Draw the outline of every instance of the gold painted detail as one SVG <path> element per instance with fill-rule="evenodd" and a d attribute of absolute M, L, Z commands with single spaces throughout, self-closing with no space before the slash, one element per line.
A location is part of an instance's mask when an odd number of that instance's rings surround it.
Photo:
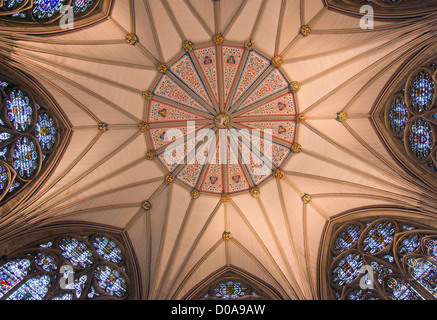
<path fill-rule="evenodd" d="M 229 232 L 225 232 L 227 231 L 223 232 L 222 236 L 225 241 L 230 241 L 232 237 L 231 233 Z"/>
<path fill-rule="evenodd" d="M 301 86 L 300 82 L 296 81 L 292 81 L 289 86 L 290 90 L 294 93 L 299 91 L 301 87 Z"/>
<path fill-rule="evenodd" d="M 186 52 L 191 52 L 193 49 L 193 43 L 191 41 L 187 40 L 185 40 L 182 45 L 183 50 Z"/>
<path fill-rule="evenodd" d="M 97 127 L 99 131 L 104 132 L 106 132 L 108 129 L 108 125 L 105 123 L 99 123 Z"/>
<path fill-rule="evenodd" d="M 300 144 L 296 143 L 294 144 L 293 144 L 291 148 L 293 153 L 300 153 L 302 150 L 302 146 Z"/>
<path fill-rule="evenodd" d="M 165 181 L 168 183 L 173 183 L 175 181 L 175 177 L 171 174 L 169 174 L 165 177 Z"/>
<path fill-rule="evenodd" d="M 309 204 L 312 200 L 312 196 L 309 194 L 304 194 L 304 196 L 302 196 L 302 200 L 305 204 Z"/>
<path fill-rule="evenodd" d="M 145 211 L 149 211 L 151 209 L 152 205 L 150 202 L 150 201 L 147 200 L 142 203 L 142 207 Z"/>
<path fill-rule="evenodd" d="M 222 113 L 218 113 L 214 118 L 214 123 L 217 128 L 221 129 L 225 129 L 229 127 L 230 125 L 230 117 L 226 114 Z"/>
<path fill-rule="evenodd" d="M 157 68 L 158 72 L 163 73 L 165 73 L 167 70 L 168 69 L 166 64 L 165 63 L 162 63 L 158 64 Z"/>
<path fill-rule="evenodd" d="M 155 152 L 154 150 L 150 150 L 146 152 L 145 158 L 148 160 L 154 160 L 156 156 Z"/>
<path fill-rule="evenodd" d="M 128 44 L 133 45 L 138 41 L 138 37 L 133 33 L 130 33 L 126 34 L 125 40 Z"/>
<path fill-rule="evenodd" d="M 227 194 L 222 194 L 221 197 L 221 202 L 225 204 L 229 203 L 231 199 L 229 195 Z"/>
<path fill-rule="evenodd" d="M 222 45 L 222 44 L 224 40 L 224 39 L 223 35 L 219 34 L 215 34 L 212 39 L 215 45 Z"/>
<path fill-rule="evenodd" d="M 300 33 L 304 36 L 308 36 L 311 32 L 311 29 L 309 25 L 303 25 L 301 28 L 301 29 Z"/>
<path fill-rule="evenodd" d="M 145 100 L 151 100 L 153 96 L 152 92 L 147 90 L 148 91 L 144 91 L 143 90 L 142 95 Z"/>
<path fill-rule="evenodd" d="M 254 187 L 252 188 L 251 188 L 249 192 L 252 197 L 254 198 L 258 198 L 260 195 L 260 189 L 258 187 Z"/>
<path fill-rule="evenodd" d="M 191 190 L 190 194 L 192 199 L 196 199 L 200 197 L 200 192 L 198 190 L 194 189 L 192 190 Z"/>
<path fill-rule="evenodd" d="M 296 116 L 296 121 L 299 123 L 304 123 L 306 119 L 305 115 L 301 113 Z"/>
<path fill-rule="evenodd" d="M 341 112 L 337 113 L 337 120 L 341 122 L 346 121 L 348 117 L 348 114 L 345 112 Z"/>
<path fill-rule="evenodd" d="M 147 123 L 145 122 L 140 122 L 138 125 L 138 130 L 142 132 L 146 132 L 147 131 L 149 127 Z"/>
<path fill-rule="evenodd" d="M 285 174 L 283 170 L 279 168 L 277 169 L 273 172 L 273 174 L 274 178 L 278 180 L 281 180 L 284 176 Z"/>
<path fill-rule="evenodd" d="M 272 65 L 275 67 L 280 67 L 282 65 L 283 61 L 283 60 L 282 56 L 278 55 L 275 55 L 271 60 Z"/>
<path fill-rule="evenodd" d="M 255 41 L 253 39 L 249 39 L 244 43 L 246 44 L 244 44 L 247 49 L 249 50 L 253 50 L 255 46 Z"/>

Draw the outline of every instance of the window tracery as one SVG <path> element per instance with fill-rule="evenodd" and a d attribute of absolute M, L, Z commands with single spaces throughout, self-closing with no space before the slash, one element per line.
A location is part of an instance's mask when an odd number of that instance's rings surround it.
<path fill-rule="evenodd" d="M 281 299 L 281 297 L 274 292 L 273 293 L 266 283 L 264 284 L 253 278 L 247 278 L 232 270 L 228 270 L 211 280 L 207 280 L 206 284 L 200 285 L 187 295 L 185 299 L 194 300 L 268 300 Z"/>
<path fill-rule="evenodd" d="M 437 110 L 436 106 L 437 84 L 435 77 L 436 67 L 436 63 L 430 63 L 415 70 L 407 77 L 402 88 L 394 94 L 392 100 L 386 104 L 384 119 L 385 125 L 396 143 L 403 149 L 405 154 L 412 160 L 422 168 L 434 175 L 437 175 L 436 145 L 435 140 L 436 140 Z"/>
<path fill-rule="evenodd" d="M 330 288 L 330 298 L 344 300 L 425 300 L 437 298 L 437 260 L 435 254 L 437 250 L 437 230 L 414 223 L 388 218 L 381 218 L 374 220 L 359 220 L 346 223 L 340 226 L 334 234 L 330 246 L 330 264 L 328 268 L 328 281 Z"/>
<path fill-rule="evenodd" d="M 96 299 L 127 299 L 130 294 L 130 281 L 127 272 L 128 268 L 123 246 L 110 235 L 96 234 L 64 234 L 34 243 L 10 255 L 0 267 L 0 300 L 73 300 Z"/>
<path fill-rule="evenodd" d="M 367 5 L 372 7 L 376 18 L 387 19 L 393 16 L 397 19 L 416 17 L 433 12 L 435 5 L 435 1 L 431 0 L 325 0 L 326 4 L 333 9 L 349 14 L 360 15 L 362 16 L 364 12 L 361 12 L 361 7 Z"/>
<path fill-rule="evenodd" d="M 48 104 L 36 94 L 26 85 L 20 86 L 17 81 L 5 79 L 7 78 L 0 72 L 0 203 L 4 203 L 16 195 L 30 183 L 38 178 L 45 170 L 52 159 L 58 151 L 58 147 L 65 138 L 61 135 L 65 130 Z"/>
<path fill-rule="evenodd" d="M 104 20 L 109 15 L 112 5 L 112 0 L 2 0 L 0 3 L 0 29 L 13 33 L 50 34 L 67 31 L 91 25 Z"/>
<path fill-rule="evenodd" d="M 99 3 L 99 0 L 21 0 L 3 0 L 0 4 L 0 18 L 12 21 L 32 23 L 49 23 L 58 19 L 63 15 L 65 10 L 64 6 L 71 6 L 75 15 L 76 14 L 79 19 L 79 17 L 91 13 Z"/>

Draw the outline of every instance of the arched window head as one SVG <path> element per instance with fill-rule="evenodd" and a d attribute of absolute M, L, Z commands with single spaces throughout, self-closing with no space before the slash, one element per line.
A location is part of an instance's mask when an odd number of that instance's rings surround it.
<path fill-rule="evenodd" d="M 329 246 L 327 273 L 328 298 L 344 300 L 420 300 L 437 299 L 437 230 L 411 221 L 386 217 L 386 218 L 354 220 L 339 225 L 333 234 Z"/>
<path fill-rule="evenodd" d="M 363 6 L 371 6 L 375 18 L 380 19 L 404 19 L 418 17 L 431 13 L 436 9 L 436 3 L 432 0 L 324 0 L 328 8 L 344 13 L 358 16 L 363 15 L 364 11 Z"/>
<path fill-rule="evenodd" d="M 41 34 L 66 31 L 91 24 L 104 19 L 108 14 L 112 4 L 112 0 L 2 0 L 0 3 L 0 30 L 6 30 L 12 32 L 25 32 Z"/>
<path fill-rule="evenodd" d="M 100 299 L 127 299 L 131 297 L 131 288 L 130 279 L 128 275 L 130 267 L 123 244 L 111 235 L 82 233 L 80 234 L 65 234 L 51 237 L 34 243 L 9 255 L 0 266 L 0 300 L 77 300 Z"/>
<path fill-rule="evenodd" d="M 378 133 L 382 135 L 382 140 L 398 163 L 402 165 L 409 173 L 413 173 L 418 179 L 427 181 L 431 184 L 435 184 L 435 179 L 437 175 L 437 160 L 436 156 L 437 144 L 437 50 L 434 46 L 416 54 L 408 60 L 404 67 L 395 73 L 395 77 L 388 82 L 373 113 L 372 118 Z"/>
<path fill-rule="evenodd" d="M 0 63 L 0 206 L 21 194 L 25 189 L 38 182 L 42 176 L 52 169 L 53 164 L 65 147 L 69 137 L 68 130 L 64 118 L 52 100 L 41 90 L 39 85 L 29 79 L 29 77 L 16 70 L 6 66 Z"/>
<path fill-rule="evenodd" d="M 226 268 L 216 273 L 204 281 L 199 286 L 195 288 L 187 295 L 185 299 L 192 300 L 271 300 L 282 299 L 279 295 L 266 284 L 252 276 L 245 275 L 235 268 Z"/>

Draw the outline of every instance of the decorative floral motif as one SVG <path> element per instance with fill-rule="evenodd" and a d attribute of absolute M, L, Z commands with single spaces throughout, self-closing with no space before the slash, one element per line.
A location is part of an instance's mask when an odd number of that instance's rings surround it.
<path fill-rule="evenodd" d="M 271 60 L 251 49 L 241 46 L 216 45 L 210 44 L 183 53 L 168 66 L 169 72 L 160 76 L 152 90 L 153 96 L 148 103 L 148 123 L 160 123 L 149 127 L 149 131 L 153 149 L 159 161 L 168 172 L 174 174 L 174 178 L 193 190 L 221 195 L 248 190 L 252 187 L 257 191 L 260 184 L 273 175 L 273 170 L 282 165 L 291 152 L 291 147 L 294 142 L 296 108 L 293 94 L 285 77 L 279 68 L 271 68 Z M 170 129 L 179 130 L 180 136 L 169 136 Z M 174 121 L 187 121 L 187 126 L 173 125 Z M 220 101 L 219 88 L 223 88 L 223 101 Z M 211 136 L 203 132 L 212 127 Z M 192 122 L 196 125 L 189 130 L 188 124 Z M 282 116 L 284 120 L 278 120 L 273 116 Z"/>

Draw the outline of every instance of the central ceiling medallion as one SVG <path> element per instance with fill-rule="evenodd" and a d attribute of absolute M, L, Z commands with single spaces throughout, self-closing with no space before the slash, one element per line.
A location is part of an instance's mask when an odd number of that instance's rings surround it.
<path fill-rule="evenodd" d="M 295 143 L 296 113 L 294 94 L 290 88 L 290 81 L 286 78 L 280 65 L 271 62 L 276 60 L 266 57 L 255 50 L 253 46 L 229 44 L 225 41 L 218 47 L 215 42 L 200 45 L 192 44 L 189 51 L 184 47 L 179 55 L 167 63 L 168 69 L 163 73 L 158 75 L 150 90 L 150 100 L 146 100 L 147 122 L 149 129 L 145 132 L 149 148 L 155 152 L 156 158 L 167 173 L 192 190 L 220 195 L 257 190 L 259 185 L 273 176 L 273 172 L 282 166 L 292 152 L 292 147 Z"/>
<path fill-rule="evenodd" d="M 230 118 L 227 114 L 219 113 L 214 118 L 214 122 L 216 127 L 220 129 L 225 129 L 229 128 L 230 124 Z"/>

